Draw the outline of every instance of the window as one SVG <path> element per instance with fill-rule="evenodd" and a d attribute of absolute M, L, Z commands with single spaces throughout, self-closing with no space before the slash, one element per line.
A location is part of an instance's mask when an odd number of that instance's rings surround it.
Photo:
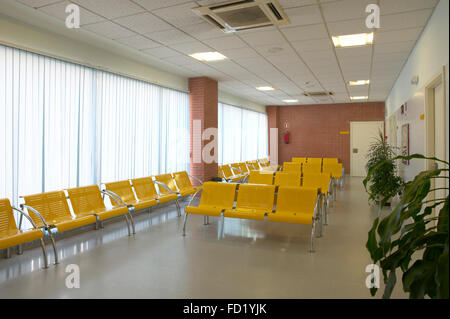
<path fill-rule="evenodd" d="M 15 205 L 19 196 L 86 185 L 189 169 L 189 99 L 188 94 L 122 76 L 0 45 L 0 198 L 10 198 Z"/>
<path fill-rule="evenodd" d="M 219 131 L 219 163 L 224 164 L 239 162 L 268 157 L 268 127 L 266 114 L 222 103 L 219 103 L 219 117 L 218 121 Z"/>

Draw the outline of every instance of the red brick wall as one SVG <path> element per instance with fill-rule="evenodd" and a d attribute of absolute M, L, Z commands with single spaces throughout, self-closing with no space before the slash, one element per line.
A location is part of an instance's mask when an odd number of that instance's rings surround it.
<path fill-rule="evenodd" d="M 218 128 L 218 82 L 207 77 L 189 78 L 190 106 L 190 130 L 191 134 L 190 147 L 190 173 L 195 176 L 204 181 L 207 181 L 214 177 L 217 177 L 217 171 L 218 167 L 217 163 L 208 164 L 203 162 L 199 163 L 193 163 L 194 142 L 193 144 L 194 139 L 201 139 L 201 135 L 193 135 L 193 120 L 202 120 L 202 125 L 201 132 L 203 132 L 205 128 Z M 197 144 L 202 149 L 196 151 L 201 151 L 205 145 L 211 141 L 207 140 Z"/>
<path fill-rule="evenodd" d="M 277 127 L 279 130 L 278 155 L 279 163 L 290 161 L 293 156 L 320 157 L 337 157 L 344 165 L 347 174 L 350 169 L 350 135 L 341 135 L 340 132 L 345 131 L 350 131 L 350 121 L 384 121 L 385 115 L 385 106 L 384 102 L 368 102 L 366 103 L 327 104 L 321 105 L 279 106 L 266 106 L 269 128 Z M 288 121 L 290 134 L 290 144 L 284 144 L 284 125 L 286 120 Z"/>

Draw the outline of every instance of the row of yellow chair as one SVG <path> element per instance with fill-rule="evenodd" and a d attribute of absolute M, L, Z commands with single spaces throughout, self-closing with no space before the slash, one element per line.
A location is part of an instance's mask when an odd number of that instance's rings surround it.
<path fill-rule="evenodd" d="M 218 176 L 228 182 L 244 182 L 249 175 L 249 171 L 273 170 L 278 168 L 275 166 L 271 166 L 270 162 L 266 159 L 260 159 L 256 160 L 238 163 L 226 164 L 218 166 Z"/>
<path fill-rule="evenodd" d="M 305 164 L 305 163 L 314 164 L 321 164 L 319 165 L 326 164 L 337 164 L 338 162 L 338 158 L 317 158 L 299 157 L 292 157 L 291 161 L 293 162 L 297 162 Z"/>
<path fill-rule="evenodd" d="M 260 220 L 268 219 L 267 221 L 310 225 L 312 226 L 311 235 L 310 251 L 314 252 L 314 244 L 313 240 L 317 222 L 319 226 L 319 236 L 321 236 L 322 228 L 322 210 L 321 193 L 317 188 L 311 187 L 297 187 L 266 185 L 243 184 L 214 182 L 206 182 L 202 187 L 200 202 L 198 206 L 190 206 L 194 197 L 186 208 L 185 206 L 185 216 L 183 230 L 183 237 L 186 233 L 186 223 L 190 214 L 202 215 L 205 216 L 205 224 L 209 216 L 223 217 L 223 223 L 225 217 L 232 218 Z"/>
<path fill-rule="evenodd" d="M 6 249 L 9 258 L 9 248 L 39 239 L 43 250 L 45 267 L 48 268 L 44 239 L 44 235 L 48 235 L 52 243 L 55 255 L 55 263 L 58 263 L 58 254 L 53 234 L 71 230 L 95 223 L 95 228 L 103 227 L 103 221 L 114 217 L 123 216 L 127 224 L 128 234 L 135 233 L 135 228 L 132 213 L 139 210 L 148 209 L 158 204 L 174 200 L 177 206 L 179 217 L 181 212 L 177 198 L 192 195 L 202 187 L 195 187 L 191 184 L 190 177 L 185 171 L 179 173 L 157 175 L 154 180 L 150 177 L 140 178 L 104 184 L 105 189 L 101 190 L 98 185 L 94 185 L 21 197 L 25 200 L 20 209 L 12 207 L 8 199 L 0 199 L 0 250 Z M 22 231 L 22 218 L 28 219 L 34 229 Z M 13 211 L 17 211 L 20 215 L 19 227 L 15 222 Z M 104 200 L 105 195 L 109 197 L 112 207 L 107 209 Z M 156 189 L 158 185 L 159 195 Z M 72 207 L 73 213 L 68 207 Z"/>

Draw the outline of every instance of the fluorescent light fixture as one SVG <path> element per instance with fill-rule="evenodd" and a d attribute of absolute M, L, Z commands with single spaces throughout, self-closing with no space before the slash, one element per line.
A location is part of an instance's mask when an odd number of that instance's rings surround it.
<path fill-rule="evenodd" d="M 190 56 L 200 61 L 209 62 L 214 61 L 218 61 L 222 60 L 227 59 L 227 57 L 218 52 L 200 52 L 202 53 L 198 53 L 190 54 Z"/>
<path fill-rule="evenodd" d="M 283 102 L 288 103 L 295 103 L 299 101 L 295 99 L 286 99 L 288 100 L 283 100 Z"/>
<path fill-rule="evenodd" d="M 336 47 L 344 47 L 361 46 L 371 44 L 373 43 L 373 39 L 374 35 L 373 33 L 363 33 L 359 34 L 345 35 L 337 36 L 333 36 L 332 39 L 335 46 Z"/>
<path fill-rule="evenodd" d="M 264 86 L 260 87 L 257 87 L 257 90 L 264 91 L 271 91 L 276 90 L 272 87 L 268 86 Z"/>
<path fill-rule="evenodd" d="M 368 85 L 370 82 L 370 80 L 359 80 L 355 81 L 350 81 L 347 83 L 351 86 L 355 86 Z"/>
<path fill-rule="evenodd" d="M 351 100 L 367 100 L 368 98 L 368 96 L 353 96 L 349 98 L 351 98 Z"/>

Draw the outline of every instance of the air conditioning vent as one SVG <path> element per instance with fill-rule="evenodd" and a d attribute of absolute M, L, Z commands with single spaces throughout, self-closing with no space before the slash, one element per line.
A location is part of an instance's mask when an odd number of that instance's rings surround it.
<path fill-rule="evenodd" d="M 309 97 L 323 97 L 335 95 L 334 94 L 333 92 L 328 92 L 322 91 L 320 92 L 306 92 L 302 95 Z"/>
<path fill-rule="evenodd" d="M 285 25 L 291 23 L 276 0 L 235 0 L 233 1 L 228 1 L 213 5 L 194 8 L 192 10 L 214 26 L 219 28 L 226 33 L 236 32 L 238 31 L 276 25 Z"/>

